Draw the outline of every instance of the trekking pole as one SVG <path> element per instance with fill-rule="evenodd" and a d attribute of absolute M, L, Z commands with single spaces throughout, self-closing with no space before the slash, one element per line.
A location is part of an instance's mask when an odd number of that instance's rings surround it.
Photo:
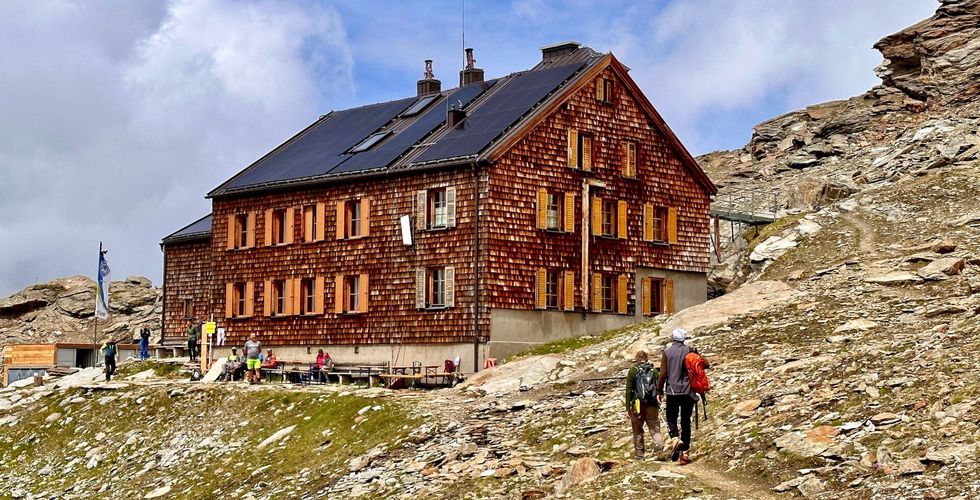
<path fill-rule="evenodd" d="M 698 408 L 698 404 L 699 398 L 695 399 L 694 410 L 694 419 L 696 428 L 699 432 L 699 427 Z"/>
<path fill-rule="evenodd" d="M 706 421 L 708 420 L 707 407 L 707 400 L 706 393 L 701 395 L 702 402 L 703 408 L 703 412 L 704 420 Z"/>

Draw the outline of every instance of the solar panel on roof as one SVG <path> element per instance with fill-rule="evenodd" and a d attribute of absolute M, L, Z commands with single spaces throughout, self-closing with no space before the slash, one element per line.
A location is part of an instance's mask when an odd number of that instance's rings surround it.
<path fill-rule="evenodd" d="M 399 117 L 407 117 L 412 116 L 420 112 L 440 95 L 436 94 L 422 97 L 415 102 L 415 103 L 403 112 Z"/>
<path fill-rule="evenodd" d="M 413 97 L 394 101 L 335 112 L 318 122 L 229 181 L 216 190 L 217 194 L 233 189 L 274 182 L 303 178 L 325 174 L 349 157 L 344 153 L 373 133 L 408 107 L 417 98 Z"/>
<path fill-rule="evenodd" d="M 503 88 L 490 96 L 462 122 L 462 126 L 453 129 L 445 136 L 419 156 L 415 161 L 422 162 L 473 155 L 479 153 L 497 137 L 527 113 L 532 107 L 543 99 L 560 84 L 586 64 L 584 62 L 541 70 L 525 72 L 510 79 Z"/>
<path fill-rule="evenodd" d="M 497 83 L 496 79 L 478 84 L 472 84 L 457 89 L 447 96 L 448 98 L 428 107 L 425 112 L 406 128 L 373 149 L 356 154 L 330 171 L 331 174 L 347 173 L 384 167 L 388 165 L 407 152 L 422 139 L 440 126 L 447 119 L 447 105 L 461 103 L 464 107 L 485 91 Z"/>

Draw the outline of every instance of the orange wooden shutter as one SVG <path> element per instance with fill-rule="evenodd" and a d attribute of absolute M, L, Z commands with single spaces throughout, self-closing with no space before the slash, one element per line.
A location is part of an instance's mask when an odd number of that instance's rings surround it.
<path fill-rule="evenodd" d="M 602 210 L 602 199 L 598 197 L 593 197 L 591 211 L 592 209 L 592 235 L 602 235 L 602 221 L 603 217 Z"/>
<path fill-rule="evenodd" d="M 314 283 L 314 313 L 319 314 L 324 314 L 324 310 L 325 306 L 324 302 L 325 280 L 323 276 L 316 276 Z"/>
<path fill-rule="evenodd" d="M 424 309 L 426 306 L 426 269 L 422 268 L 416 268 L 416 309 Z"/>
<path fill-rule="evenodd" d="M 456 204 L 457 196 L 455 187 L 446 187 L 446 223 L 447 227 L 456 227 Z"/>
<path fill-rule="evenodd" d="M 263 244 L 268 246 L 273 244 L 273 210 L 268 209 L 265 210 L 264 223 L 264 235 Z"/>
<path fill-rule="evenodd" d="M 636 143 L 628 143 L 628 153 L 629 177 L 637 177 L 637 147 Z"/>
<path fill-rule="evenodd" d="M 592 166 L 592 138 L 588 136 L 582 136 L 582 169 L 586 171 L 590 171 Z"/>
<path fill-rule="evenodd" d="M 667 278 L 664 285 L 664 292 L 666 307 L 666 312 L 672 315 L 675 311 L 674 288 L 673 280 Z"/>
<path fill-rule="evenodd" d="M 428 228 L 427 213 L 427 190 L 420 190 L 416 192 L 415 200 L 416 222 L 415 228 L 419 230 L 424 230 Z"/>
<path fill-rule="evenodd" d="M 668 239 L 668 243 L 672 244 L 676 244 L 678 240 L 677 215 L 676 207 L 669 207 L 667 211 L 668 212 L 667 219 Z"/>
<path fill-rule="evenodd" d="M 455 303 L 455 269 L 452 265 L 445 267 L 445 292 L 444 301 L 446 307 L 454 307 Z"/>
<path fill-rule="evenodd" d="M 245 288 L 245 312 L 244 316 L 249 317 L 254 316 L 254 282 L 247 282 Z"/>
<path fill-rule="evenodd" d="M 295 307 L 294 294 L 295 292 L 294 279 L 286 279 L 284 285 L 285 298 L 284 313 L 286 315 L 293 315 L 299 312 Z"/>
<path fill-rule="evenodd" d="M 600 78 L 596 80 L 596 99 L 600 101 L 605 101 L 605 94 L 604 89 L 605 91 L 604 80 Z"/>
<path fill-rule="evenodd" d="M 603 306 L 602 285 L 602 276 L 599 272 L 592 275 L 593 287 L 593 302 L 592 307 L 594 311 L 598 312 L 602 311 Z"/>
<path fill-rule="evenodd" d="M 273 316 L 273 292 L 272 290 L 273 282 L 269 280 L 264 281 L 263 294 L 263 314 L 266 316 Z"/>
<path fill-rule="evenodd" d="M 345 206 L 345 202 L 341 201 L 336 203 L 336 239 L 344 239 L 346 234 L 345 228 L 346 216 Z"/>
<path fill-rule="evenodd" d="M 537 209 L 537 229 L 547 229 L 547 202 L 548 194 L 546 188 L 539 188 L 537 194 L 537 201 L 536 205 Z"/>
<path fill-rule="evenodd" d="M 295 239 L 295 208 L 288 208 L 285 212 L 285 219 L 284 223 L 285 227 L 284 242 L 282 243 L 289 244 L 294 243 Z"/>
<path fill-rule="evenodd" d="M 228 223 L 227 238 L 227 249 L 235 249 L 236 232 L 235 228 L 236 224 L 236 218 L 234 214 L 231 214 L 227 216 Z"/>
<path fill-rule="evenodd" d="M 313 229 L 314 212 L 315 208 L 312 206 L 307 206 L 303 208 L 303 223 L 304 235 L 303 242 L 309 242 L 314 241 L 314 227 Z"/>
<path fill-rule="evenodd" d="M 234 283 L 226 283 L 225 315 L 226 318 L 232 318 L 234 315 Z"/>
<path fill-rule="evenodd" d="M 643 212 L 644 216 L 643 221 L 643 237 L 644 241 L 653 241 L 653 228 L 654 208 L 652 204 L 646 203 L 648 204 L 644 204 Z"/>
<path fill-rule="evenodd" d="M 359 279 L 359 305 L 358 312 L 368 312 L 369 288 L 369 278 L 367 274 L 360 274 Z"/>
<path fill-rule="evenodd" d="M 256 243 L 256 220 L 257 212 L 249 212 L 247 215 L 247 236 L 246 247 L 250 248 L 255 247 Z"/>
<path fill-rule="evenodd" d="M 627 227 L 628 205 L 626 201 L 618 200 L 617 215 L 618 219 L 617 232 L 617 238 L 627 238 Z"/>
<path fill-rule="evenodd" d="M 366 197 L 360 198 L 360 209 L 361 213 L 360 226 L 360 236 L 369 236 L 370 232 L 370 211 L 371 199 Z"/>
<path fill-rule="evenodd" d="M 297 278 L 293 280 L 293 308 L 294 314 L 300 314 L 303 312 L 303 308 L 302 283 L 302 279 Z"/>
<path fill-rule="evenodd" d="M 563 225 L 566 232 L 575 232 L 575 193 L 564 193 L 564 218 Z"/>
<path fill-rule="evenodd" d="M 325 215 L 325 203 L 316 203 L 316 224 L 315 237 L 316 241 L 320 241 L 325 240 L 325 228 L 326 224 Z"/>
<path fill-rule="evenodd" d="M 651 314 L 652 310 L 652 305 L 651 296 L 652 288 L 651 286 L 652 282 L 651 278 L 643 278 L 641 281 L 641 287 L 640 291 L 641 297 L 641 314 L 646 316 Z"/>
<path fill-rule="evenodd" d="M 617 309 L 620 314 L 624 314 L 627 312 L 628 294 L 628 279 L 627 275 L 618 275 L 617 301 L 618 305 Z"/>
<path fill-rule="evenodd" d="M 335 281 L 335 312 L 339 314 L 344 313 L 344 276 L 336 276 Z"/>
<path fill-rule="evenodd" d="M 578 134 L 577 130 L 571 129 L 568 130 L 567 157 L 567 163 L 569 167 L 578 168 Z"/>
<path fill-rule="evenodd" d="M 536 273 L 535 300 L 535 308 L 542 309 L 546 308 L 546 288 L 547 270 L 544 268 L 538 268 Z"/>
<path fill-rule="evenodd" d="M 572 271 L 564 271 L 564 310 L 574 310 L 575 304 L 575 273 Z"/>

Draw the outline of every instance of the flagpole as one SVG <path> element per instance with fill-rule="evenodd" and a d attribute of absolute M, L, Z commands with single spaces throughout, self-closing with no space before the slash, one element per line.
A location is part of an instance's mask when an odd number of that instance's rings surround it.
<path fill-rule="evenodd" d="M 98 312 L 97 310 L 95 315 L 94 338 L 94 343 L 97 347 L 98 343 Z M 101 264 L 101 260 L 103 253 L 103 243 L 104 242 L 100 241 L 99 255 L 100 263 Z M 98 285 L 97 287 L 97 296 L 100 292 Z M 101 274 L 101 265 L 99 271 Z M 101 299 L 98 296 L 97 301 Z M 99 278 L 97 275 L 97 282 Z"/>

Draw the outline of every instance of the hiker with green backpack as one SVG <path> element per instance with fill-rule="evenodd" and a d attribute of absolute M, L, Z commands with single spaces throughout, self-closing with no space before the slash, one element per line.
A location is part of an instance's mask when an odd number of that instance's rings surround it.
<path fill-rule="evenodd" d="M 643 430 L 645 424 L 652 437 L 654 450 L 658 450 L 663 447 L 663 440 L 660 427 L 659 408 L 656 389 L 659 376 L 659 370 L 648 362 L 648 354 L 644 351 L 638 351 L 634 359 L 635 364 L 629 369 L 626 379 L 626 395 L 627 417 L 630 421 L 633 435 L 633 441 L 636 459 L 640 460 L 644 459 L 645 450 Z"/>

